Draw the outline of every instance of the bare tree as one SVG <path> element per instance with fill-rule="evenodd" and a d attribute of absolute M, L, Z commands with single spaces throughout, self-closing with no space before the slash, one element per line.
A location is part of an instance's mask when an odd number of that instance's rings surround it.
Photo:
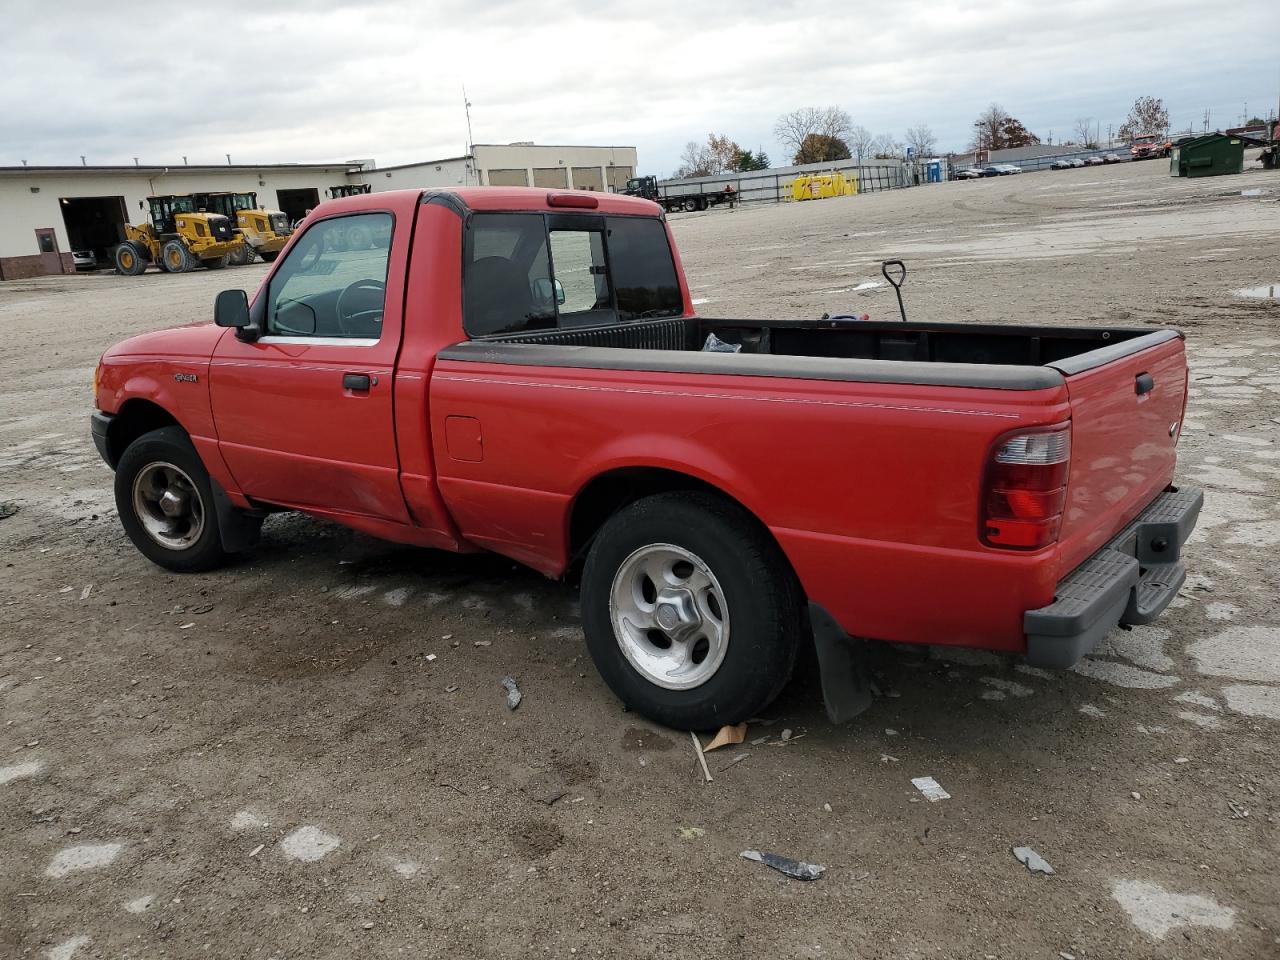
<path fill-rule="evenodd" d="M 993 102 L 979 117 L 973 124 L 975 132 L 971 146 L 976 150 L 984 150 L 997 149 L 1001 146 L 1001 129 L 1005 122 L 1009 119 L 1009 115 L 997 104 Z"/>
<path fill-rule="evenodd" d="M 811 107 L 799 108 L 779 117 L 774 129 L 775 136 L 794 154 L 799 154 L 807 138 L 814 135 L 847 141 L 852 125 L 852 119 L 847 111 L 835 106 L 822 107 Z"/>
<path fill-rule="evenodd" d="M 928 126 L 923 124 L 915 127 L 908 128 L 906 132 L 906 143 L 913 148 L 917 159 L 921 159 L 933 156 L 936 151 L 936 138 Z"/>
<path fill-rule="evenodd" d="M 874 137 L 868 129 L 860 125 L 855 125 L 850 128 L 848 135 L 845 139 L 850 149 L 852 156 L 860 163 L 871 154 Z"/>
<path fill-rule="evenodd" d="M 1131 140 L 1135 137 L 1147 134 L 1164 134 L 1169 130 L 1170 124 L 1169 114 L 1161 99 L 1144 96 L 1136 101 L 1125 122 L 1118 131 L 1118 136 L 1123 140 Z"/>
<path fill-rule="evenodd" d="M 1007 113 L 998 104 L 992 103 L 973 124 L 975 133 L 971 145 L 974 150 L 994 150 L 1040 143 L 1039 137 L 1028 131 L 1022 123 Z"/>
<path fill-rule="evenodd" d="M 1084 146 L 1088 146 L 1092 139 L 1092 117 L 1085 117 L 1083 118 L 1077 118 L 1073 127 L 1073 132 L 1079 144 Z"/>
<path fill-rule="evenodd" d="M 875 137 L 873 144 L 874 155 L 878 158 L 900 158 L 903 154 L 903 145 L 890 134 L 880 134 Z"/>
<path fill-rule="evenodd" d="M 674 173 L 675 177 L 680 178 L 711 176 L 738 169 L 738 161 L 743 152 L 739 145 L 726 136 L 710 133 L 706 142 L 701 144 L 695 141 L 688 142 L 681 155 L 681 164 Z"/>

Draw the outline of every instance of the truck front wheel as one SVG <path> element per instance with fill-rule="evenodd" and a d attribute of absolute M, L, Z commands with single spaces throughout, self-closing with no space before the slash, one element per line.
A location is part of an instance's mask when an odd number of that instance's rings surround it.
<path fill-rule="evenodd" d="M 116 269 L 119 274 L 127 276 L 135 276 L 141 274 L 146 268 L 146 261 L 137 246 L 127 240 L 116 248 L 114 256 Z"/>
<path fill-rule="evenodd" d="M 593 542 L 583 571 L 581 605 L 587 645 L 600 674 L 617 696 L 630 708 L 666 725 L 682 729 L 711 729 L 759 714 L 777 695 L 790 677 L 804 627 L 801 592 L 787 560 L 757 520 L 737 505 L 707 492 L 672 492 L 644 498 L 619 511 L 606 522 Z"/>
<path fill-rule="evenodd" d="M 116 503 L 125 532 L 140 551 L 155 564 L 176 572 L 206 571 L 222 564 L 226 557 L 221 541 L 210 479 L 193 445 L 181 427 L 167 427 L 144 434 L 128 445 L 117 466 L 114 485 Z"/>

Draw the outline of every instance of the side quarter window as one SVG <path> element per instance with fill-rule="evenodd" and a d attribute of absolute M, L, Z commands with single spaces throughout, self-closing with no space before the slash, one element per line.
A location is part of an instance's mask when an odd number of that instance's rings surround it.
<path fill-rule="evenodd" d="M 265 331 L 268 336 L 359 339 L 377 341 L 381 336 L 393 219 L 388 213 L 369 213 L 318 221 L 300 238 L 272 278 L 267 297 Z"/>

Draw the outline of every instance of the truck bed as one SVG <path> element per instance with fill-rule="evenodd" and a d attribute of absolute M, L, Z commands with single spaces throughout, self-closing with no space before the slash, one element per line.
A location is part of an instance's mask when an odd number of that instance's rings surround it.
<path fill-rule="evenodd" d="M 744 375 L 1012 389 L 1036 389 L 1060 385 L 1064 376 L 1080 373 L 1179 337 L 1177 330 L 1140 328 L 1085 328 L 945 323 L 891 323 L 840 319 L 812 321 L 714 319 L 696 317 L 662 319 L 495 336 L 460 343 L 442 352 L 441 357 L 496 362 L 672 372 L 711 372 Z M 714 353 L 701 350 L 709 335 L 742 347 L 738 354 Z"/>

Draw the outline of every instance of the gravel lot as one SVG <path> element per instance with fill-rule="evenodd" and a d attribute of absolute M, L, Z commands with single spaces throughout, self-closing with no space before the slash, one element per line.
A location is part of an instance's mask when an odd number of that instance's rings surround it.
<path fill-rule="evenodd" d="M 0 284 L 0 497 L 20 510 L 0 523 L 4 568 L 0 586 L 0 956 L 54 958 L 577 957 L 1260 957 L 1280 954 L 1277 882 L 1280 715 L 1280 302 L 1235 296 L 1233 290 L 1280 282 L 1280 174 L 1180 181 L 1158 162 L 1013 177 L 776 207 L 673 217 L 701 313 L 724 316 L 896 315 L 892 291 L 876 284 L 880 257 L 908 260 L 907 309 L 917 319 L 1176 325 L 1187 331 L 1194 387 L 1181 453 L 1181 477 L 1208 490 L 1184 591 L 1157 625 L 1118 634 L 1076 673 L 1048 674 L 986 655 L 883 653 L 891 694 L 847 728 L 826 722 L 810 665 L 741 746 L 709 754 L 715 783 L 701 783 L 689 738 L 624 713 L 596 676 L 581 641 L 573 589 L 494 558 L 463 558 L 387 545 L 300 516 L 273 517 L 256 552 L 217 574 L 177 577 L 150 566 L 126 540 L 115 517 L 110 478 L 88 439 L 92 368 L 101 350 L 128 334 L 208 318 L 218 288 L 258 283 L 266 268 L 124 278 L 103 274 Z M 827 866 L 818 882 L 800 883 L 738 856 L 753 847 Z M 1030 874 L 1010 849 L 1031 845 L 1057 873 Z M 932 775 L 952 798 L 926 803 L 910 780 Z M 518 677 L 526 700 L 508 714 L 500 678 Z"/>

